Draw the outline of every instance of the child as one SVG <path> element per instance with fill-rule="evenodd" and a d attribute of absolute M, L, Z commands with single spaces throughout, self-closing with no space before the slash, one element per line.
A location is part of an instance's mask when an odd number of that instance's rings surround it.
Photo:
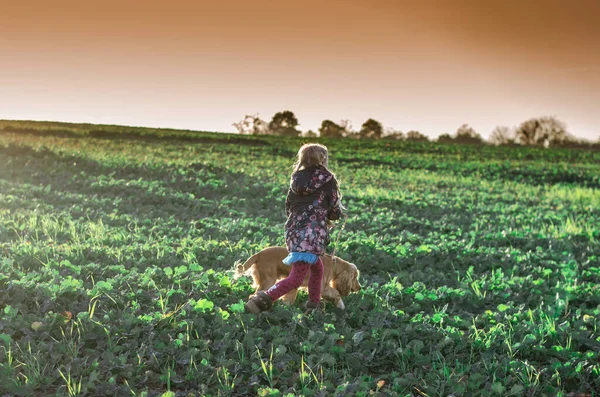
<path fill-rule="evenodd" d="M 321 288 L 323 272 L 323 264 L 320 258 L 330 241 L 328 227 L 329 221 L 338 220 L 342 217 L 344 208 L 340 203 L 341 196 L 335 176 L 328 169 L 328 149 L 322 144 L 305 144 L 300 148 L 291 178 L 290 188 L 287 195 L 285 206 L 287 221 L 285 225 L 285 238 L 287 248 L 290 254 L 282 261 L 286 264 L 293 266 L 289 275 L 286 279 L 281 280 L 267 291 L 260 291 L 245 304 L 246 311 L 257 314 L 271 308 L 274 301 L 288 292 L 301 286 L 307 273 L 310 271 L 308 288 L 309 292 L 309 300 L 306 305 L 306 309 L 313 310 L 320 307 Z"/>

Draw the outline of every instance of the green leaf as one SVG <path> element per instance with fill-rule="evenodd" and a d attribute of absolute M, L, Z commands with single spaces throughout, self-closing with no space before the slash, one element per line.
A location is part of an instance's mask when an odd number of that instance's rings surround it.
<path fill-rule="evenodd" d="M 187 273 L 188 269 L 185 265 L 181 265 L 183 266 L 176 267 L 174 273 L 176 278 L 177 277 L 183 275 L 186 273 Z"/>
<path fill-rule="evenodd" d="M 492 384 L 491 388 L 492 392 L 499 395 L 503 395 L 503 394 L 505 390 L 505 386 L 503 385 L 499 382 L 496 382 Z"/>
<path fill-rule="evenodd" d="M 258 396 L 263 397 L 277 397 L 281 395 L 281 392 L 278 390 L 267 387 L 268 388 L 260 388 L 258 391 Z"/>
<path fill-rule="evenodd" d="M 433 301 L 437 300 L 438 298 L 438 297 L 434 292 L 430 292 L 427 294 L 427 298 Z"/>
<path fill-rule="evenodd" d="M 0 340 L 4 341 L 7 347 L 10 343 L 12 339 L 10 335 L 3 333 L 1 334 L 0 335 Z"/>
<path fill-rule="evenodd" d="M 426 245 L 420 245 L 416 250 L 417 254 L 418 253 L 422 252 L 429 253 L 433 250 L 432 249 L 430 246 Z"/>
<path fill-rule="evenodd" d="M 244 304 L 241 300 L 239 303 L 231 304 L 229 307 L 230 310 L 235 313 L 244 313 L 245 310 L 244 305 Z"/>
<path fill-rule="evenodd" d="M 424 300 L 425 296 L 422 293 L 418 292 L 415 295 L 415 299 L 419 301 L 420 301 Z"/>
<path fill-rule="evenodd" d="M 407 345 L 407 348 L 411 350 L 413 353 L 418 354 L 422 350 L 424 346 L 424 342 L 418 339 L 412 339 L 414 340 L 409 341 Z"/>
<path fill-rule="evenodd" d="M 205 299 L 201 299 L 195 303 L 193 307 L 193 309 L 198 310 L 196 311 L 208 312 L 212 311 L 214 307 L 214 303 L 212 301 Z"/>
<path fill-rule="evenodd" d="M 326 364 L 332 367 L 335 365 L 335 359 L 332 355 L 328 353 L 324 353 L 321 357 L 321 362 Z"/>
<path fill-rule="evenodd" d="M 18 309 L 16 309 L 9 305 L 8 305 L 4 308 L 4 312 L 8 318 L 15 318 L 18 313 Z"/>
<path fill-rule="evenodd" d="M 113 286 L 111 282 L 107 281 L 98 281 L 95 285 L 94 290 L 98 292 L 104 292 L 111 291 L 113 290 Z"/>
<path fill-rule="evenodd" d="M 220 308 L 218 308 L 218 312 L 221 316 L 223 320 L 227 320 L 230 316 L 230 313 L 225 310 L 223 310 Z"/>
<path fill-rule="evenodd" d="M 504 312 L 510 308 L 510 307 L 504 304 L 499 304 L 497 307 L 500 312 Z"/>
<path fill-rule="evenodd" d="M 197 272 L 199 272 L 203 270 L 203 267 L 197 264 L 191 264 L 190 267 L 190 271 Z"/>
<path fill-rule="evenodd" d="M 231 281 L 228 276 L 225 275 L 221 277 L 219 284 L 222 287 L 230 288 L 231 286 Z"/>
<path fill-rule="evenodd" d="M 534 343 L 536 341 L 536 337 L 532 334 L 526 334 L 523 339 L 523 343 L 526 344 Z"/>

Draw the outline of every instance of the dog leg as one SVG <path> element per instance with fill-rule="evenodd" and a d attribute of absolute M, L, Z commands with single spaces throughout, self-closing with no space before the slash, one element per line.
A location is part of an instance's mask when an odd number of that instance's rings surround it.
<path fill-rule="evenodd" d="M 325 286 L 321 293 L 322 297 L 326 300 L 331 302 L 335 304 L 338 308 L 343 309 L 345 308 L 345 306 L 338 291 L 330 286 Z"/>
<path fill-rule="evenodd" d="M 298 289 L 294 289 L 285 294 L 281 299 L 283 303 L 290 305 L 294 303 L 296 299 L 298 293 Z"/>

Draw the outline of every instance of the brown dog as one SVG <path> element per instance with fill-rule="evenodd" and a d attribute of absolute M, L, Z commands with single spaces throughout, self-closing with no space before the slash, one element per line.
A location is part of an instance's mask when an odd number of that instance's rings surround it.
<path fill-rule="evenodd" d="M 329 254 L 321 257 L 324 267 L 321 295 L 324 299 L 333 303 L 340 309 L 346 308 L 341 298 L 361 289 L 361 285 L 358 281 L 359 273 L 357 266 L 335 256 L 335 262 Z M 252 275 L 256 291 L 267 290 L 279 280 L 288 277 L 292 267 L 281 262 L 288 254 L 286 247 L 268 247 L 252 256 L 243 264 L 237 265 L 237 275 L 245 274 L 252 267 Z M 284 303 L 291 304 L 295 301 L 298 290 L 296 289 L 289 292 L 281 298 Z M 308 274 L 301 287 L 308 287 Z"/>

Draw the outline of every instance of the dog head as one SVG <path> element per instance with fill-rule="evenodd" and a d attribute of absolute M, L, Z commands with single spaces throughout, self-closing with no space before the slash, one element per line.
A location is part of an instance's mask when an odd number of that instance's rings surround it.
<path fill-rule="evenodd" d="M 336 289 L 340 294 L 342 296 L 348 296 L 352 292 L 356 292 L 360 291 L 362 287 L 358 280 L 360 274 L 358 269 L 355 264 L 347 262 L 337 257 L 335 266 L 336 268 L 335 274 L 332 280 L 332 287 Z"/>

